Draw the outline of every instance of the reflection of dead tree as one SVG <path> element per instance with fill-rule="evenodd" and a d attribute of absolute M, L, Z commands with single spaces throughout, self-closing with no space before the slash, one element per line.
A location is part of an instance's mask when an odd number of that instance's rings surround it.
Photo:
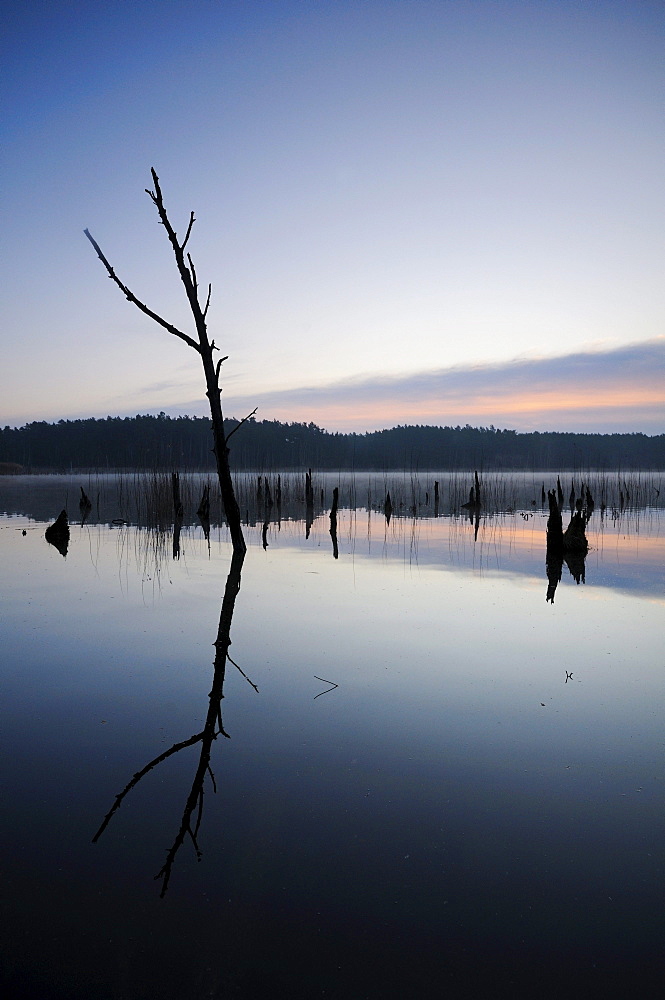
<path fill-rule="evenodd" d="M 262 545 L 264 550 L 268 548 L 267 533 L 270 525 L 273 502 L 269 482 L 267 477 L 265 477 L 265 493 L 264 516 L 262 530 Z"/>
<path fill-rule="evenodd" d="M 548 581 L 548 585 L 546 595 L 546 601 L 549 603 L 554 603 L 554 599 L 557 586 L 561 579 L 563 563 L 563 558 L 547 555 L 546 562 L 546 570 Z"/>
<path fill-rule="evenodd" d="M 552 489 L 548 492 L 549 510 L 549 516 L 547 524 L 547 552 L 563 550 L 563 536 L 562 519 L 557 497 Z"/>
<path fill-rule="evenodd" d="M 234 549 L 245 551 L 240 512 L 236 498 L 229 463 L 229 439 L 251 414 L 246 417 L 227 435 L 224 426 L 219 379 L 221 366 L 227 357 L 221 357 L 215 364 L 214 352 L 219 350 L 213 340 L 208 340 L 207 315 L 211 297 L 211 285 L 208 285 L 207 297 L 203 308 L 200 301 L 197 274 L 190 254 L 184 252 L 196 220 L 192 211 L 184 239 L 180 241 L 167 215 L 157 174 L 151 169 L 154 190 L 145 189 L 157 209 L 160 221 L 165 229 L 174 254 L 179 274 L 184 287 L 196 329 L 196 340 L 164 319 L 137 298 L 134 294 L 118 277 L 113 268 L 88 230 L 84 231 L 111 279 L 116 283 L 129 301 L 170 333 L 182 340 L 200 355 L 204 371 L 207 395 L 211 413 L 215 456 L 223 503 Z"/>
<path fill-rule="evenodd" d="M 244 552 L 234 550 L 230 569 L 225 588 L 215 646 L 214 672 L 207 713 L 203 730 L 184 741 L 177 743 L 156 757 L 140 770 L 117 796 L 113 805 L 93 838 L 94 843 L 99 839 L 126 796 L 149 771 L 176 753 L 199 742 L 201 746 L 199 759 L 191 789 L 186 801 L 179 829 L 169 850 L 164 864 L 154 879 L 161 880 L 161 896 L 166 895 L 175 858 L 185 839 L 189 836 L 199 860 L 202 853 L 197 840 L 202 817 L 206 774 L 210 776 L 214 792 L 216 787 L 210 764 L 213 743 L 219 735 L 229 738 L 223 727 L 221 705 L 227 660 L 233 664 L 258 693 L 258 688 L 231 658 L 228 651 L 231 644 L 230 633 L 232 619 L 236 598 L 240 588 Z"/>
<path fill-rule="evenodd" d="M 585 564 L 586 552 L 569 552 L 565 553 L 564 558 L 565 563 L 568 568 L 571 575 L 577 584 L 585 584 Z"/>
<path fill-rule="evenodd" d="M 588 541 L 584 530 L 593 510 L 592 499 L 590 508 L 585 509 L 580 501 L 571 518 L 570 523 L 564 533 L 560 507 L 557 495 L 553 489 L 548 492 L 549 516 L 547 524 L 546 567 L 548 582 L 546 601 L 553 603 L 557 585 L 561 578 L 564 561 L 577 584 L 585 582 L 585 560 L 588 549 Z"/>
<path fill-rule="evenodd" d="M 558 495 L 560 494 L 560 482 L 557 476 L 557 494 L 554 490 L 548 491 L 549 515 L 547 526 L 546 557 L 546 570 L 548 582 L 546 601 L 553 604 L 557 586 L 561 579 L 563 564 L 563 536 L 562 519 Z"/>
<path fill-rule="evenodd" d="M 173 543 L 172 547 L 173 557 L 174 560 L 179 560 L 181 552 L 180 547 L 180 538 L 182 526 L 182 516 L 176 515 L 173 527 Z"/>
<path fill-rule="evenodd" d="M 479 528 L 480 514 L 482 506 L 481 495 L 481 489 L 477 470 L 474 473 L 474 484 L 470 489 L 468 502 L 461 505 L 466 512 L 470 522 L 474 525 L 474 541 L 477 540 Z"/>
<path fill-rule="evenodd" d="M 173 559 L 176 560 L 180 558 L 180 536 L 184 514 L 184 508 L 181 500 L 180 491 L 180 474 L 175 472 L 171 474 L 174 511 L 173 542 Z"/>
<path fill-rule="evenodd" d="M 314 499 L 312 479 L 312 472 L 310 468 L 305 477 L 306 526 L 306 539 L 309 539 L 311 529 L 314 518 Z"/>

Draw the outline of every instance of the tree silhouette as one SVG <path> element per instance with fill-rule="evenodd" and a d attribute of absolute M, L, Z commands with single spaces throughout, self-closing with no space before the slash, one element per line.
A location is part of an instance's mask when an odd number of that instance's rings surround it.
<path fill-rule="evenodd" d="M 211 287 L 209 283 L 205 304 L 201 305 L 196 271 L 190 254 L 185 252 L 195 220 L 194 212 L 191 212 L 184 240 L 180 242 L 166 212 L 158 177 L 154 168 L 151 168 L 154 190 L 146 189 L 157 210 L 161 222 L 165 229 L 174 254 L 179 274 L 184 287 L 194 321 L 196 333 L 196 339 L 181 331 L 143 303 L 119 278 L 88 229 L 84 231 L 111 279 L 116 283 L 129 301 L 170 333 L 181 339 L 200 355 L 204 371 L 207 395 L 210 407 L 217 469 L 221 492 L 234 549 L 244 552 L 246 548 L 242 531 L 240 514 L 230 471 L 228 442 L 232 435 L 251 414 L 229 432 L 225 433 L 219 378 L 221 366 L 228 356 L 222 357 L 215 362 L 213 355 L 218 349 L 214 341 L 209 339 L 207 329 L 207 317 L 211 296 Z"/>

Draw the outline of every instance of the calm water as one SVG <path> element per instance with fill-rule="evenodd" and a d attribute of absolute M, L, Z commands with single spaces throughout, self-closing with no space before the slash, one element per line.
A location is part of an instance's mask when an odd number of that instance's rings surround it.
<path fill-rule="evenodd" d="M 314 477 L 314 502 L 307 512 L 301 479 L 284 477 L 279 509 L 249 476 L 239 483 L 249 545 L 238 592 L 228 538 L 213 494 L 209 538 L 195 516 L 202 481 L 182 480 L 184 516 L 175 536 L 168 488 L 129 477 L 23 477 L 0 480 L 0 546 L 3 724 L 3 978 L 12 997 L 69 998 L 337 997 L 590 997 L 662 995 L 664 934 L 665 485 L 656 478 L 594 480 L 596 506 L 587 528 L 590 549 L 578 584 L 565 564 L 553 600 L 547 601 L 543 490 L 557 482 L 549 475 L 486 479 L 487 501 L 477 516 L 459 511 L 468 494 L 468 477 L 442 477 L 435 510 L 434 477 Z M 44 529 L 66 505 L 72 522 L 66 558 L 44 539 Z M 333 485 L 340 486 L 335 559 L 329 513 Z M 83 525 L 77 504 L 81 484 L 94 504 Z M 395 505 L 389 523 L 382 512 L 387 488 Z"/>

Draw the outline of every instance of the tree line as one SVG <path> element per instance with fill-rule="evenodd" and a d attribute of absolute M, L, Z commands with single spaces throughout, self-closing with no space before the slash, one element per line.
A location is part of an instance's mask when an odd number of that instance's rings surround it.
<path fill-rule="evenodd" d="M 232 468 L 263 471 L 295 469 L 422 470 L 511 469 L 665 469 L 665 435 L 540 432 L 523 433 L 493 427 L 404 425 L 385 430 L 362 433 L 331 433 L 314 424 L 251 419 L 247 420 L 232 439 Z M 0 430 L 0 463 L 19 465 L 28 472 L 43 471 L 143 469 L 214 470 L 215 466 L 210 417 L 153 415 L 62 420 L 55 423 L 33 422 L 18 428 L 5 427 Z M 241 422 L 234 419 L 224 420 L 226 436 Z"/>

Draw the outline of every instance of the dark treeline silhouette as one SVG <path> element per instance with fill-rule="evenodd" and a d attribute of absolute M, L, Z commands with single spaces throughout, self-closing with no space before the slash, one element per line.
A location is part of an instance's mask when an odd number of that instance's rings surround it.
<path fill-rule="evenodd" d="M 389 469 L 544 469 L 583 468 L 665 470 L 665 435 L 649 436 L 641 433 L 604 435 L 550 432 L 519 433 L 515 431 L 481 427 L 398 426 L 391 429 L 365 433 L 330 433 L 313 424 L 249 419 L 234 438 L 234 469 L 266 470 L 311 468 L 380 470 Z M 215 468 L 209 418 L 184 416 L 175 418 L 163 414 L 60 421 L 56 423 L 34 422 L 19 428 L 0 428 L 0 464 L 17 463 L 27 471 L 67 471 L 71 469 L 157 469 L 206 470 Z M 240 423 L 237 419 L 224 420 L 227 434 Z"/>

